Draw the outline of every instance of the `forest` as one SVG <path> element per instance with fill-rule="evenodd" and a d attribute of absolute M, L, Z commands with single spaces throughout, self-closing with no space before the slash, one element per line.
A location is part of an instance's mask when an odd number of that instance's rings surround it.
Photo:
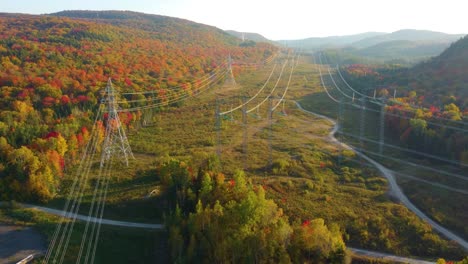
<path fill-rule="evenodd" d="M 0 14 L 0 201 L 16 201 L 47 205 L 54 208 L 62 207 L 92 135 L 97 136 L 97 153 L 105 137 L 106 119 L 96 121 L 107 80 L 111 80 L 119 95 L 120 106 L 133 109 L 155 101 L 159 106 L 151 111 L 120 112 L 119 116 L 136 157 L 127 168 L 119 163 L 113 168 L 105 216 L 111 219 L 165 224 L 162 231 L 137 230 L 104 226 L 97 259 L 119 263 L 136 263 L 146 261 L 161 251 L 161 257 L 173 263 L 348 263 L 351 257 L 347 245 L 400 255 L 427 258 L 462 259 L 464 252 L 455 242 L 446 240 L 404 206 L 389 199 L 387 181 L 374 169 L 363 166 L 353 153 L 338 148 L 325 139 L 332 125 L 302 112 L 291 102 L 287 102 L 268 127 L 260 115 L 248 115 L 250 128 L 241 127 L 239 112 L 221 120 L 218 143 L 213 129 L 214 105 L 219 96 L 225 96 L 223 109 L 242 101 L 236 89 L 207 94 L 187 101 L 173 103 L 170 99 L 178 96 L 195 97 L 215 73 L 225 69 L 230 57 L 237 82 L 244 86 L 243 96 L 252 96 L 264 82 L 263 75 L 275 67 L 266 63 L 279 53 L 281 63 L 290 52 L 267 43 L 240 40 L 219 29 L 181 19 L 130 12 L 104 11 L 65 11 L 42 16 Z M 427 94 L 415 79 L 408 85 L 407 69 L 398 64 L 380 68 L 356 64 L 340 69 L 350 84 L 366 87 L 379 87 L 377 95 L 390 97 L 394 89 L 398 88 L 398 97 L 387 105 L 386 132 L 401 143 L 422 151 L 446 155 L 466 165 L 468 157 L 468 139 L 463 134 L 440 129 L 432 124 L 442 118 L 445 125 L 460 126 L 457 121 L 466 121 L 467 107 L 459 88 L 463 80 L 454 79 L 444 96 Z M 292 65 L 288 97 L 300 100 L 306 110 L 314 111 L 327 101 L 318 85 L 319 75 L 309 56 L 302 53 Z M 39 228 L 50 242 L 57 219 L 13 206 L 0 211 L 0 220 L 12 218 Z M 79 214 L 94 206 L 91 192 L 97 181 L 98 161 L 89 161 L 91 177 L 82 189 L 83 200 Z M 79 222 L 72 236 L 68 261 L 80 250 L 78 236 L 85 226 Z M 241 133 L 249 133 L 248 159 L 241 144 Z M 223 148 L 223 154 L 213 155 L 217 147 Z M 428 66 L 415 67 L 421 74 Z M 271 166 L 265 165 L 269 150 Z M 396 116 L 410 116 L 409 121 Z"/>
<path fill-rule="evenodd" d="M 354 64 L 341 67 L 340 72 L 352 87 L 357 87 L 359 91 L 370 96 L 375 92 L 380 99 L 387 100 L 386 114 L 386 130 L 394 139 L 399 140 L 401 144 L 416 150 L 455 160 L 466 165 L 468 160 L 468 138 L 464 132 L 463 122 L 467 122 L 468 106 L 466 85 L 467 81 L 466 74 L 462 74 L 461 69 L 467 68 L 468 54 L 468 38 L 466 37 L 454 43 L 440 55 L 411 68 L 407 68 L 397 65 L 371 66 L 360 64 Z"/>
<path fill-rule="evenodd" d="M 88 20 L 51 16 L 7 15 L 0 15 L 0 161 L 0 200 L 9 200 L 45 202 L 52 198 L 57 191 L 63 173 L 79 161 L 80 153 L 87 144 L 92 123 L 108 78 L 117 86 L 119 92 L 134 91 L 154 91 L 160 101 L 171 94 L 192 94 L 202 83 L 195 82 L 225 64 L 229 55 L 234 60 L 250 63 L 265 60 L 273 54 L 277 48 L 268 44 L 261 43 L 241 47 L 236 39 L 216 28 L 198 25 L 184 20 L 157 16 L 126 21 L 121 19 L 119 25 Z M 121 118 L 128 128 L 138 119 L 141 113 L 121 113 Z M 111 12 L 113 18 L 119 15 L 125 17 L 127 12 Z M 128 97 L 121 100 L 142 100 L 138 97 Z M 102 137 L 105 124 L 101 124 L 100 128 Z M 154 31 L 155 27 L 164 30 Z"/>
<path fill-rule="evenodd" d="M 219 171 L 219 161 L 212 157 L 196 173 L 182 162 L 172 160 L 162 166 L 160 172 L 161 181 L 168 191 L 175 208 L 167 219 L 170 251 L 172 262 L 191 263 L 299 263 L 310 261 L 314 263 L 344 263 L 346 258 L 345 247 L 339 226 L 334 224 L 328 228 L 322 218 L 309 219 L 291 224 L 281 208 L 271 199 L 267 199 L 263 185 L 252 184 L 251 180 L 245 176 L 243 171 L 239 171 L 229 180 Z"/>

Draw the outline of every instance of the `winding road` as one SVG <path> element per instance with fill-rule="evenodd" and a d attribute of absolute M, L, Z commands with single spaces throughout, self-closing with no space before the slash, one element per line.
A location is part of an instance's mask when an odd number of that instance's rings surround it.
<path fill-rule="evenodd" d="M 468 242 L 444 227 L 434 221 L 426 215 L 413 204 L 406 196 L 398 185 L 392 172 L 379 163 L 353 148 L 353 147 L 346 144 L 337 140 L 334 135 L 339 130 L 339 126 L 334 120 L 323 115 L 318 114 L 304 109 L 297 101 L 294 101 L 296 105 L 301 111 L 320 117 L 329 121 L 334 125 L 334 127 L 329 134 L 329 137 L 331 141 L 347 149 L 352 150 L 359 156 L 367 161 L 377 168 L 384 176 L 388 180 L 390 188 L 390 194 L 396 198 L 410 210 L 423 220 L 430 224 L 432 227 L 434 229 L 447 238 L 454 241 L 460 245 L 466 251 L 468 251 Z"/>

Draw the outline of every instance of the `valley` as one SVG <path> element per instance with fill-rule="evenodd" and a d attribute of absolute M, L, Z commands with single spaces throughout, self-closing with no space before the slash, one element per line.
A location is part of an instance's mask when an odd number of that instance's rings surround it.
<path fill-rule="evenodd" d="M 413 112 L 407 116 L 389 100 L 385 109 L 369 92 L 374 83 L 352 71 L 360 67 L 338 68 L 327 52 L 310 54 L 307 50 L 279 47 L 269 43 L 244 42 L 216 28 L 178 19 L 127 12 L 66 11 L 48 16 L 12 17 L 0 15 L 0 27 L 6 32 L 0 40 L 1 67 L 0 164 L 0 222 L 36 228 L 46 239 L 49 248 L 36 262 L 133 263 L 163 262 L 198 263 L 306 262 L 317 263 L 377 263 L 364 250 L 434 262 L 440 258 L 459 261 L 466 257 L 466 156 L 466 100 L 463 79 L 451 82 L 454 92 L 438 93 L 410 103 L 443 102 L 457 106 L 440 111 L 440 118 L 456 118 L 451 121 L 424 116 L 405 100 L 411 100 L 410 92 L 399 88 L 399 98 L 393 98 Z M 414 123 L 402 119 L 424 119 L 434 131 L 458 141 L 442 150 L 455 154 L 449 158 L 400 140 L 400 131 L 391 131 L 395 115 L 404 131 Z M 67 211 L 65 218 L 19 205 L 14 201 Z M 411 84 L 418 94 L 424 94 L 425 83 Z M 405 79 L 405 74 L 384 76 L 398 83 Z M 423 64 L 414 68 L 421 77 L 430 66 Z M 369 97 L 368 102 L 353 100 L 359 91 Z M 117 225 L 109 220 L 131 222 L 135 227 Z M 409 133 L 413 143 L 419 140 L 414 127 Z M 448 51 L 433 60 L 441 66 Z M 462 44 L 454 44 L 455 49 L 464 49 Z M 429 107 L 421 107 L 423 113 L 430 112 Z M 439 123 L 444 131 L 436 130 Z"/>

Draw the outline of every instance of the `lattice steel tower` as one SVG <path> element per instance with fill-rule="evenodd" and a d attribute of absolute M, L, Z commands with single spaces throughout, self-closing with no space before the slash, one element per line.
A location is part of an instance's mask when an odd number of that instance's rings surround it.
<path fill-rule="evenodd" d="M 225 83 L 229 85 L 236 86 L 237 84 L 234 77 L 232 69 L 232 65 L 233 61 L 230 54 L 229 53 L 228 62 L 228 66 L 227 77 Z"/>
<path fill-rule="evenodd" d="M 116 100 L 117 95 L 118 95 L 112 85 L 111 79 L 109 77 L 105 92 L 105 97 L 102 103 L 105 103 L 107 107 L 107 114 L 105 137 L 103 145 L 101 157 L 101 161 L 100 165 L 103 166 L 105 162 L 110 160 L 112 156 L 114 156 L 121 160 L 128 166 L 128 158 L 134 158 L 133 154 L 124 130 L 121 124 L 118 113 L 118 104 Z"/>

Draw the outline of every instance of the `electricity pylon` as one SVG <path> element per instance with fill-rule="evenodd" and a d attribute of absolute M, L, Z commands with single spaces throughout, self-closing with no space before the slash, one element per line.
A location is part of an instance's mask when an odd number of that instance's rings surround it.
<path fill-rule="evenodd" d="M 124 130 L 121 124 L 118 113 L 118 104 L 116 100 L 117 93 L 112 85 L 111 79 L 109 77 L 105 92 L 105 97 L 102 103 L 105 103 L 107 107 L 107 114 L 105 137 L 102 150 L 101 159 L 101 168 L 105 163 L 105 162 L 110 160 L 113 155 L 118 159 L 121 159 L 128 167 L 128 160 L 130 157 L 134 159 L 133 154 Z"/>
<path fill-rule="evenodd" d="M 233 74 L 232 67 L 232 61 L 233 61 L 230 54 L 229 53 L 228 62 L 228 69 L 225 83 L 232 86 L 236 86 L 237 85 Z"/>

